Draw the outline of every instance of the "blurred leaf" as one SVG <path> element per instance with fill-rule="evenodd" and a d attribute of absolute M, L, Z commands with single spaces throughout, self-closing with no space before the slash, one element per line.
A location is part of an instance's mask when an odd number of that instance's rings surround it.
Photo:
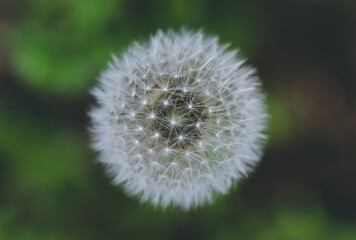
<path fill-rule="evenodd" d="M 89 0 L 84 3 L 78 0 L 52 1 L 35 0 L 29 4 L 24 14 L 24 19 L 19 22 L 17 27 L 10 37 L 13 42 L 12 66 L 21 79 L 31 87 L 48 94 L 57 93 L 75 94 L 86 91 L 110 58 L 110 53 L 119 50 L 124 45 L 122 41 L 126 39 L 117 34 L 110 31 L 111 22 L 120 21 L 121 14 L 120 2 L 111 0 L 97 1 Z"/>
<path fill-rule="evenodd" d="M 351 227 L 347 228 L 340 228 L 339 223 L 326 215 L 323 210 L 317 208 L 299 211 L 296 209 L 284 209 L 282 208 L 277 211 L 273 220 L 268 222 L 258 233 L 258 239 L 269 240 L 279 239 L 298 240 L 332 240 L 336 239 L 341 240 L 347 240 L 349 236 L 356 237 L 356 228 Z"/>
<path fill-rule="evenodd" d="M 19 114 L 16 119 L 6 114 L 0 115 L 0 149 L 11 161 L 10 163 L 14 170 L 14 176 L 24 189 L 38 192 L 51 193 L 59 186 L 65 183 L 80 184 L 85 178 L 85 172 L 86 172 L 84 156 L 82 145 L 83 142 L 75 131 L 68 130 L 48 131 L 41 129 L 40 123 L 33 122 L 30 116 L 24 116 Z"/>
<path fill-rule="evenodd" d="M 297 129 L 297 123 L 298 119 L 296 117 L 295 111 L 293 110 L 293 106 L 289 103 L 287 99 L 277 92 L 270 95 L 268 99 L 268 105 L 270 117 L 268 127 L 269 125 L 268 134 L 270 137 L 270 141 L 269 141 L 272 145 L 276 145 L 281 144 L 288 139 L 293 136 Z"/>

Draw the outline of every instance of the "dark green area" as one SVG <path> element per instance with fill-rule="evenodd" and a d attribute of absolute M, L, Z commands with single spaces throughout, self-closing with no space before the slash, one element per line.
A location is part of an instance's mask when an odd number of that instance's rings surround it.
<path fill-rule="evenodd" d="M 159 239 L 326 240 L 356 240 L 356 115 L 356 3 L 351 0 L 273 0 L 269 1 L 185 0 L 84 0 L 0 0 L 0 240 L 137 239 Z M 144 41 L 159 29 L 178 28 L 183 26 L 192 29 L 202 29 L 208 34 L 220 36 L 221 41 L 231 43 L 231 48 L 239 48 L 241 55 L 248 58 L 248 63 L 256 67 L 267 92 L 270 116 L 269 143 L 264 157 L 254 173 L 241 183 L 226 196 L 217 196 L 214 203 L 189 212 L 182 212 L 176 209 L 160 210 L 126 196 L 121 188 L 112 186 L 102 166 L 96 162 L 97 155 L 89 147 L 87 111 L 94 102 L 88 92 L 114 53 L 120 55 L 133 40 Z"/>

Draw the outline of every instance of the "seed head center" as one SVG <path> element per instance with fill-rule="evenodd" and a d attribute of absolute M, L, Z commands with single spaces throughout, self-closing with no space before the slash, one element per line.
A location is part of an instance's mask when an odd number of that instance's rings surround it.
<path fill-rule="evenodd" d="M 173 148 L 186 148 L 196 142 L 200 138 L 201 130 L 196 128 L 196 122 L 205 122 L 207 117 L 206 108 L 198 94 L 193 92 L 188 93 L 178 90 L 172 91 L 164 92 L 155 102 L 153 107 L 157 117 L 154 121 L 153 127 L 155 131 L 160 132 L 160 134 Z M 169 100 L 169 105 L 165 103 Z"/>

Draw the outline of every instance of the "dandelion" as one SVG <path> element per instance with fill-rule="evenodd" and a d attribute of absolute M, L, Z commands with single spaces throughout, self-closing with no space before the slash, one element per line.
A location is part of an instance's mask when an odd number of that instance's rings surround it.
<path fill-rule="evenodd" d="M 90 111 L 92 123 L 93 148 L 100 153 L 99 159 L 107 168 L 108 173 L 113 176 L 114 183 L 122 185 L 127 194 L 139 197 L 141 201 L 165 208 L 170 205 L 178 206 L 186 210 L 211 201 L 214 194 L 226 194 L 232 185 L 248 175 L 261 158 L 264 136 L 266 114 L 263 95 L 254 69 L 244 65 L 244 60 L 237 56 L 237 51 L 228 51 L 228 45 L 219 45 L 217 38 L 204 36 L 201 31 L 195 32 L 183 30 L 179 32 L 164 32 L 160 31 L 145 44 L 134 43 L 120 58 L 114 57 L 107 70 L 100 75 L 99 84 L 92 92 L 99 104 Z"/>

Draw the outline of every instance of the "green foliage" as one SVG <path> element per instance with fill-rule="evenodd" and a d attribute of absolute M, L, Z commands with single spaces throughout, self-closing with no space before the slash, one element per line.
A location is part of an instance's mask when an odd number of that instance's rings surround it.
<path fill-rule="evenodd" d="M 110 56 L 110 52 L 116 52 L 126 44 L 125 39 L 110 31 L 110 25 L 117 26 L 116 21 L 121 21 L 122 9 L 119 1 L 106 0 L 100 1 L 91 0 L 85 1 L 84 5 L 82 1 L 51 1 L 33 0 L 24 10 L 24 15 L 12 35 L 13 45 L 12 65 L 15 71 L 29 86 L 44 92 L 65 94 L 76 94 L 86 92 L 93 81 Z"/>
<path fill-rule="evenodd" d="M 73 129 L 50 131 L 42 129 L 40 123 L 36 123 L 30 116 L 21 114 L 11 117 L 7 114 L 0 115 L 0 130 L 1 128 L 0 142 L 1 150 L 7 157 L 11 159 L 11 165 L 10 169 L 15 169 L 13 176 L 23 189 L 31 189 L 37 192 L 42 191 L 45 193 L 60 186 L 60 184 L 71 182 L 76 184 L 81 182 L 85 177 L 84 172 L 85 170 L 83 149 L 81 144 L 86 144 L 79 137 Z"/>
<path fill-rule="evenodd" d="M 298 118 L 296 112 L 296 110 L 281 91 L 276 91 L 268 97 L 268 108 L 270 116 L 269 121 L 268 135 L 270 136 L 270 144 L 274 146 L 280 146 L 295 134 L 297 133 L 298 125 Z"/>

